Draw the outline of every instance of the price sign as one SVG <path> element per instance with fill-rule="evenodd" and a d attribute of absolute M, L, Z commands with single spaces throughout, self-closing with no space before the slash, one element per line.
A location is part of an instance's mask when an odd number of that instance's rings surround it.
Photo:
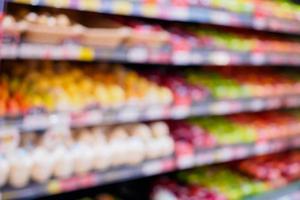
<path fill-rule="evenodd" d="M 71 115 L 71 122 L 72 126 L 77 127 L 89 125 L 95 125 L 101 123 L 103 121 L 103 117 L 102 113 L 98 110 L 94 110 L 86 112 L 78 113 Z"/>
<path fill-rule="evenodd" d="M 70 4 L 70 0 L 44 0 L 46 5 L 52 6 L 55 7 L 68 8 Z"/>
<path fill-rule="evenodd" d="M 84 10 L 95 11 L 99 10 L 99 9 L 101 5 L 101 1 L 97 0 L 92 0 L 84 1 L 80 0 L 79 3 L 79 9 Z"/>
<path fill-rule="evenodd" d="M 213 157 L 213 153 L 212 151 L 209 151 L 205 152 L 198 153 L 195 155 L 195 159 L 196 165 L 203 166 L 201 165 L 206 165 L 212 163 L 214 158 Z"/>
<path fill-rule="evenodd" d="M 56 180 L 54 180 L 50 181 L 47 185 L 47 190 L 49 194 L 56 194 L 60 193 L 62 188 L 60 186 L 60 182 Z"/>
<path fill-rule="evenodd" d="M 250 58 L 251 59 L 251 63 L 253 63 L 255 65 L 261 65 L 265 63 L 267 58 L 266 59 L 266 55 L 263 53 L 253 53 Z"/>
<path fill-rule="evenodd" d="M 141 13 L 145 16 L 151 17 L 155 17 L 159 16 L 159 9 L 156 4 L 142 4 L 141 9 Z"/>
<path fill-rule="evenodd" d="M 222 148 L 215 150 L 214 157 L 217 162 L 230 160 L 232 159 L 234 154 L 232 150 L 233 149 L 229 147 L 225 147 L 223 148 Z"/>
<path fill-rule="evenodd" d="M 259 142 L 255 144 L 254 148 L 255 154 L 264 154 L 269 152 L 270 150 L 270 146 L 268 142 L 261 141 L 263 142 Z"/>
<path fill-rule="evenodd" d="M 225 101 L 223 101 L 218 102 L 214 102 L 209 105 L 209 112 L 212 114 L 224 114 L 231 113 L 231 109 L 230 102 Z"/>
<path fill-rule="evenodd" d="M 249 103 L 249 109 L 252 111 L 258 111 L 262 110 L 265 106 L 265 101 L 262 99 L 257 98 L 257 99 L 250 100 Z"/>
<path fill-rule="evenodd" d="M 180 169 L 186 169 L 194 166 L 195 164 L 195 158 L 194 154 L 184 154 L 186 155 L 179 156 L 177 159 L 177 165 L 179 168 Z"/>
<path fill-rule="evenodd" d="M 87 175 L 86 175 L 79 178 L 78 181 L 81 188 L 87 188 L 93 186 L 95 186 L 97 183 L 95 175 L 91 174 Z"/>
<path fill-rule="evenodd" d="M 40 129 L 45 129 L 50 126 L 50 122 L 48 116 L 49 115 L 45 115 L 41 114 L 42 115 L 36 114 L 31 114 L 33 115 L 28 115 L 24 117 L 22 126 L 21 126 L 23 130 L 27 130 L 28 131 Z"/>
<path fill-rule="evenodd" d="M 189 50 L 177 50 L 173 52 L 172 57 L 172 62 L 175 64 L 189 64 L 191 60 L 190 57 L 191 59 L 191 54 Z"/>
<path fill-rule="evenodd" d="M 171 15 L 172 19 L 184 20 L 188 20 L 189 18 L 189 11 L 187 7 L 179 6 L 175 6 L 171 7 Z"/>
<path fill-rule="evenodd" d="M 159 160 L 155 160 L 153 161 L 149 161 L 144 164 L 143 163 L 142 169 L 142 173 L 145 175 L 153 175 L 158 174 L 163 172 L 163 168 L 162 168 L 163 166 L 161 161 Z"/>
<path fill-rule="evenodd" d="M 244 158 L 248 156 L 250 153 L 250 149 L 246 146 L 236 146 L 238 147 L 234 147 L 234 157 L 238 159 L 240 158 Z"/>
<path fill-rule="evenodd" d="M 225 52 L 211 52 L 209 55 L 209 62 L 213 64 L 220 65 L 228 65 L 230 62 L 231 61 L 231 57 L 229 53 Z"/>
<path fill-rule="evenodd" d="M 14 0 L 15 2 L 22 3 L 31 4 L 33 0 Z"/>
<path fill-rule="evenodd" d="M 74 178 L 70 178 L 65 180 L 60 181 L 59 185 L 60 184 L 61 191 L 66 192 L 71 191 L 75 191 L 73 190 L 79 189 L 80 186 L 79 185 L 78 177 L 72 177 Z"/>
<path fill-rule="evenodd" d="M 168 158 L 163 160 L 162 163 L 163 172 L 168 172 L 172 171 L 176 169 L 176 163 L 173 157 L 172 158 Z"/>
<path fill-rule="evenodd" d="M 190 112 L 190 106 L 175 106 L 172 108 L 172 112 L 171 114 L 172 118 L 176 119 L 180 119 L 184 118 L 188 116 Z"/>
<path fill-rule="evenodd" d="M 125 1 L 121 0 L 123 1 L 112 1 L 113 3 L 113 7 L 112 7 L 114 12 L 120 14 L 125 14 L 127 15 L 132 14 L 133 10 L 133 4 L 129 1 Z"/>
<path fill-rule="evenodd" d="M 230 14 L 226 12 L 216 11 L 211 11 L 210 14 L 210 20 L 215 23 L 225 25 L 230 24 L 231 20 L 231 18 Z"/>
<path fill-rule="evenodd" d="M 253 21 L 253 24 L 254 28 L 258 29 L 262 30 L 260 29 L 264 29 L 266 28 L 268 23 L 266 18 L 264 17 L 262 17 L 256 16 Z"/>
<path fill-rule="evenodd" d="M 119 113 L 118 112 L 117 120 L 123 122 L 130 122 L 135 121 L 139 119 L 140 115 L 139 116 L 140 112 L 139 109 L 132 107 L 128 107 L 130 108 L 125 108 L 121 109 Z"/>
<path fill-rule="evenodd" d="M 81 47 L 79 50 L 79 58 L 77 59 L 84 61 L 92 61 L 95 57 L 95 53 L 93 49 L 86 47 Z"/>
<path fill-rule="evenodd" d="M 138 46 L 136 47 L 130 48 L 127 53 L 127 57 L 128 61 L 133 62 L 147 62 L 149 55 L 148 51 L 145 47 L 139 46 Z"/>
<path fill-rule="evenodd" d="M 165 117 L 164 113 L 165 107 L 161 106 L 152 106 L 148 108 L 147 108 L 145 112 L 145 118 L 148 120 L 155 119 L 159 119 Z"/>

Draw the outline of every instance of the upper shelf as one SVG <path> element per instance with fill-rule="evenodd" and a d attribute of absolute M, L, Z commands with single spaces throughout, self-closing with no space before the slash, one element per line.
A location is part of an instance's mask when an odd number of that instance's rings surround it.
<path fill-rule="evenodd" d="M 241 13 L 200 6 L 189 6 L 186 2 L 186 5 L 175 5 L 168 3 L 163 4 L 155 3 L 144 3 L 140 1 L 118 0 L 111 1 L 103 0 L 90 0 L 88 1 L 78 0 L 7 0 L 8 2 L 28 4 L 35 6 L 47 6 L 59 8 L 63 8 L 96 12 L 108 14 L 114 14 L 131 16 L 151 18 L 163 20 L 167 20 L 187 22 L 192 22 L 235 27 L 251 28 L 252 29 L 294 34 L 300 34 L 300 20 L 295 17 L 284 18 L 268 15 L 261 14 L 258 8 L 254 8 L 251 12 L 245 13 Z"/>

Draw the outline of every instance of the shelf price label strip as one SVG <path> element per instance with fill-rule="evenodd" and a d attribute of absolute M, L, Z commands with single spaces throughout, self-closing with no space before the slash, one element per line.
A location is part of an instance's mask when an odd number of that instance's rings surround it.
<path fill-rule="evenodd" d="M 0 54 L 3 59 L 15 59 L 19 58 L 24 59 L 36 59 L 59 60 L 71 60 L 86 61 L 105 60 L 121 62 L 153 64 L 168 64 L 184 66 L 191 65 L 197 65 L 204 64 L 202 65 L 212 64 L 221 66 L 247 64 L 257 66 L 261 66 L 266 64 L 273 65 L 278 65 L 287 64 L 291 66 L 298 66 L 300 63 L 300 55 L 289 55 L 281 53 L 276 53 L 270 54 L 266 52 L 240 52 L 211 50 L 200 50 L 194 51 L 193 49 L 177 52 L 165 51 L 164 48 L 149 49 L 137 47 L 110 49 L 86 47 L 76 44 L 50 45 L 23 43 L 19 44 L 5 43 L 0 47 Z M 166 55 L 159 57 L 154 55 Z"/>
<path fill-rule="evenodd" d="M 165 20 L 177 20 L 187 22 L 207 23 L 234 26 L 247 27 L 259 30 L 268 30 L 284 32 L 300 33 L 300 22 L 296 20 L 287 20 L 274 17 L 263 17 L 252 14 L 240 14 L 228 11 L 217 10 L 212 8 L 198 7 L 186 5 L 179 5 L 167 4 L 169 5 L 162 4 L 133 2 L 121 0 L 112 1 L 108 0 L 89 0 L 87 1 L 81 0 L 13 0 L 7 0 L 11 2 L 44 6 L 50 6 L 60 8 L 64 8 L 104 13 L 126 15 L 131 16 L 148 17 Z M 169 12 L 164 12 L 168 8 Z"/>
<path fill-rule="evenodd" d="M 196 105 L 168 106 L 151 106 L 148 108 L 139 108 L 125 107 L 121 109 L 106 110 L 98 109 L 83 112 L 73 113 L 53 113 L 29 114 L 17 119 L 9 119 L 1 118 L 0 128 L 9 125 L 23 132 L 42 130 L 55 126 L 64 126 L 76 128 L 81 127 L 97 125 L 112 125 L 118 123 L 128 123 L 140 121 L 170 119 L 182 119 L 193 116 L 217 115 L 232 114 L 243 112 L 254 112 L 273 109 L 274 108 L 293 108 L 299 106 L 300 95 L 293 95 L 291 96 L 277 97 L 257 98 L 230 100 L 214 100 L 206 102 L 202 102 Z"/>

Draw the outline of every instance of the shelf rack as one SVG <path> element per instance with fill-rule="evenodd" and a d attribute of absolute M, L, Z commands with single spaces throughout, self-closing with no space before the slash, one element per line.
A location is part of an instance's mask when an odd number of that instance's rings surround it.
<path fill-rule="evenodd" d="M 122 0 L 117 0 L 113 1 L 107 0 L 91 0 L 87 1 L 73 0 L 58 0 L 54 1 L 38 0 L 7 0 L 8 2 L 28 4 L 35 6 L 46 6 L 60 8 L 89 11 L 108 14 L 115 14 L 120 15 L 153 18 L 163 20 L 203 23 L 217 25 L 222 25 L 236 27 L 242 27 L 260 30 L 298 34 L 300 33 L 300 21 L 296 19 L 294 21 L 276 17 L 266 17 L 250 13 L 238 13 L 206 7 L 198 6 L 180 5 L 176 5 L 153 3 L 146 3 Z"/>
<path fill-rule="evenodd" d="M 236 160 L 258 155 L 280 152 L 286 150 L 300 147 L 300 136 L 284 139 L 279 139 L 248 144 L 240 144 L 216 147 L 217 148 L 203 150 L 199 150 L 192 154 L 186 154 L 159 159 L 146 161 L 138 166 L 126 167 L 120 167 L 102 172 L 96 172 L 84 175 L 85 176 L 78 176 L 62 180 L 53 179 L 45 184 L 39 184 L 33 183 L 21 189 L 15 189 L 7 187 L 2 190 L 2 196 L 3 200 L 14 199 L 35 198 L 42 197 L 46 195 L 51 195 L 64 193 L 87 188 L 94 187 L 117 182 L 156 175 L 181 169 L 186 169 L 198 166 L 202 166 L 210 164 L 213 164 Z"/>
<path fill-rule="evenodd" d="M 283 65 L 298 66 L 300 63 L 300 55 L 296 54 L 275 53 L 261 52 L 242 52 L 223 50 L 204 50 L 206 49 L 191 50 L 183 52 L 174 52 L 168 51 L 168 48 L 161 48 L 151 49 L 141 46 L 132 47 L 128 48 L 122 47 L 115 49 L 93 48 L 73 44 L 57 45 L 48 45 L 36 44 L 23 43 L 19 44 L 2 44 L 0 47 L 0 58 L 9 60 L 14 59 L 28 59 L 51 60 L 65 60 L 88 61 L 102 60 L 125 63 L 135 63 L 173 65 L 185 66 L 192 65 L 218 65 L 222 66 L 231 65 L 253 65 L 257 66 L 272 65 Z M 179 57 L 177 53 L 183 54 L 186 56 Z"/>
<path fill-rule="evenodd" d="M 258 98 L 254 98 L 230 100 L 210 100 L 200 103 L 192 105 L 162 106 L 156 105 L 143 107 L 139 108 L 135 106 L 122 107 L 117 109 L 111 109 L 107 110 L 103 109 L 96 109 L 85 111 L 68 113 L 64 112 L 50 113 L 39 113 L 30 114 L 18 117 L 12 117 L 0 118 L 0 125 L 11 127 L 16 128 L 21 131 L 33 131 L 44 130 L 52 126 L 63 125 L 74 128 L 97 125 L 108 125 L 120 123 L 127 123 L 152 120 L 173 119 L 183 119 L 187 117 L 196 116 L 219 115 L 231 114 L 243 112 L 255 112 L 283 108 L 292 108 L 300 106 L 300 95 L 293 95 L 291 96 Z"/>

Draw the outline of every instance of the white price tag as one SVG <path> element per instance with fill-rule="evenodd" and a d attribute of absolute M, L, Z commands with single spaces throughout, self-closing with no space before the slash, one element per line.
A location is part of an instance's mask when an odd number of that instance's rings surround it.
<path fill-rule="evenodd" d="M 234 154 L 233 153 L 232 148 L 228 148 L 224 147 L 226 148 L 221 148 L 216 150 L 214 154 L 215 161 L 217 161 L 217 162 L 230 160 L 232 159 Z"/>
<path fill-rule="evenodd" d="M 253 22 L 255 24 L 253 24 L 256 29 L 264 29 L 267 27 L 267 23 L 268 24 L 266 19 L 265 18 L 257 17 L 256 17 Z"/>
<path fill-rule="evenodd" d="M 265 106 L 265 101 L 262 99 L 254 99 L 250 101 L 249 106 L 252 112 L 253 111 L 258 111 L 262 110 Z"/>
<path fill-rule="evenodd" d="M 194 166 L 195 162 L 195 158 L 193 154 L 189 155 L 186 155 L 178 157 L 177 161 L 177 165 L 179 168 L 180 169 L 186 169 Z"/>
<path fill-rule="evenodd" d="M 234 154 L 235 158 L 240 159 L 238 158 L 243 158 L 247 157 L 250 153 L 250 151 L 248 147 L 244 146 L 237 146 L 239 147 L 235 147 L 234 150 Z"/>
<path fill-rule="evenodd" d="M 33 115 L 29 115 L 25 116 L 23 120 L 22 129 L 25 130 L 29 131 L 39 129 L 45 129 L 49 127 L 50 125 L 49 117 L 48 115 L 38 114 L 31 114 Z"/>
<path fill-rule="evenodd" d="M 255 148 L 254 146 L 255 153 L 259 155 L 260 154 L 264 154 L 269 152 L 270 150 L 270 145 L 266 142 L 257 142 L 259 143 L 255 144 Z"/>
<path fill-rule="evenodd" d="M 287 97 L 286 100 L 286 105 L 289 107 L 299 106 L 300 104 L 300 98 L 296 96 L 292 97 Z"/>
<path fill-rule="evenodd" d="M 163 172 L 162 166 L 163 167 L 161 162 L 159 161 L 149 161 L 144 164 L 142 168 L 142 172 L 146 175 L 153 175 L 158 174 L 162 172 Z"/>
<path fill-rule="evenodd" d="M 211 52 L 209 56 L 209 60 L 212 64 L 219 65 L 227 65 L 229 64 L 231 59 L 230 57 L 231 57 L 229 53 L 225 52 L 212 52 L 212 54 Z"/>
<path fill-rule="evenodd" d="M 135 121 L 139 119 L 139 112 L 140 114 L 139 110 L 132 107 L 130 108 L 121 109 L 121 111 L 122 112 L 118 113 L 118 120 L 122 122 L 130 122 Z"/>
<path fill-rule="evenodd" d="M 49 123 L 51 126 L 54 125 L 60 124 L 68 126 L 70 126 L 71 122 L 71 118 L 69 114 L 67 113 L 58 113 L 56 114 L 50 114 L 49 117 Z"/>
<path fill-rule="evenodd" d="M 296 137 L 298 138 L 293 138 L 293 140 L 291 140 L 292 145 L 291 143 L 291 145 L 295 148 L 299 148 L 300 146 L 300 137 Z"/>
<path fill-rule="evenodd" d="M 87 119 L 86 124 L 93 125 L 95 125 L 101 123 L 103 121 L 103 117 L 102 114 L 99 110 L 95 110 L 93 111 L 89 111 L 87 115 Z"/>
<path fill-rule="evenodd" d="M 17 46 L 12 44 L 4 44 L 0 45 L 0 57 L 5 58 L 16 58 L 17 56 Z"/>
<path fill-rule="evenodd" d="M 148 56 L 149 54 L 146 48 L 142 47 L 133 47 L 135 48 L 131 48 L 128 50 L 127 57 L 128 61 L 135 62 L 146 62 L 148 60 Z"/>
<path fill-rule="evenodd" d="M 180 119 L 184 118 L 188 116 L 190 112 L 190 107 L 188 106 L 174 106 L 172 109 L 172 118 L 176 119 Z"/>
<path fill-rule="evenodd" d="M 230 23 L 230 19 L 231 17 L 229 13 L 220 11 L 211 11 L 210 19 L 215 23 L 222 24 L 222 25 L 226 25 Z"/>
<path fill-rule="evenodd" d="M 223 101 L 225 102 L 215 102 L 209 105 L 209 112 L 212 114 L 224 114 L 231 113 L 230 104 L 230 102 L 229 102 Z"/>
<path fill-rule="evenodd" d="M 266 103 L 267 103 L 267 107 L 270 109 L 279 108 L 283 102 L 282 101 L 280 98 L 272 98 L 268 99 Z"/>
<path fill-rule="evenodd" d="M 189 10 L 186 8 L 184 7 L 174 6 L 170 8 L 172 8 L 171 11 L 172 9 L 171 13 L 170 11 L 172 19 L 187 20 L 189 17 Z"/>
<path fill-rule="evenodd" d="M 146 110 L 145 114 L 145 118 L 147 118 L 149 120 L 155 119 L 159 119 L 164 117 L 164 107 L 156 106 L 152 107 L 151 107 Z"/>
<path fill-rule="evenodd" d="M 197 153 L 195 156 L 195 161 L 197 166 L 200 166 L 209 164 L 213 162 L 213 154 L 212 156 L 211 152 L 205 152 L 203 153 Z"/>
<path fill-rule="evenodd" d="M 182 64 L 182 65 L 186 64 L 190 64 L 191 60 L 191 55 L 189 51 L 185 51 L 181 50 L 183 51 L 176 50 L 178 51 L 174 51 L 172 57 L 172 62 L 175 64 Z"/>
<path fill-rule="evenodd" d="M 255 65 L 260 65 L 266 62 L 266 55 L 262 53 L 253 53 L 251 56 L 251 63 L 253 63 Z"/>
<path fill-rule="evenodd" d="M 192 52 L 191 57 L 191 64 L 199 64 L 203 63 L 204 59 L 204 56 L 199 52 Z"/>

